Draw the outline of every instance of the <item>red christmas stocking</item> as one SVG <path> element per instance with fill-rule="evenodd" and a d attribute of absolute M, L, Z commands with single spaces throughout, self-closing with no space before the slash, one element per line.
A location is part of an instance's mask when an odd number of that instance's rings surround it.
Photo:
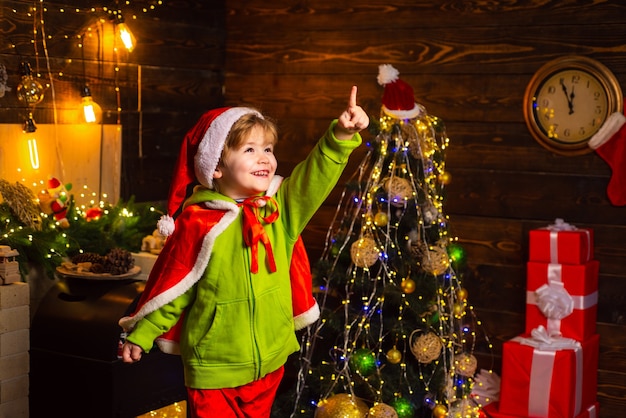
<path fill-rule="evenodd" d="M 611 168 L 612 172 L 612 176 L 607 187 L 607 194 L 609 199 L 613 205 L 618 206 L 626 205 L 626 117 L 622 114 L 618 112 L 611 115 L 596 134 L 589 140 L 588 144 L 590 148 L 594 149 L 599 156 L 606 161 Z"/>

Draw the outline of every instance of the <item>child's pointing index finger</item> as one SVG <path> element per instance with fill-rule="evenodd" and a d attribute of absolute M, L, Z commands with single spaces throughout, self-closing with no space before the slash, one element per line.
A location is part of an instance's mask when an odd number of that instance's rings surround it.
<path fill-rule="evenodd" d="M 357 87 L 356 85 L 352 86 L 352 87 L 348 104 L 349 109 L 357 106 L 357 99 L 356 101 L 357 95 Z"/>

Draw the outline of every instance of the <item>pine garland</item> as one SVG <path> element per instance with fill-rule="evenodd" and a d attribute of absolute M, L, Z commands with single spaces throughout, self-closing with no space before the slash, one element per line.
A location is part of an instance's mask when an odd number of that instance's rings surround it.
<path fill-rule="evenodd" d="M 150 203 L 135 203 L 134 197 L 126 202 L 120 201 L 115 205 L 100 203 L 102 214 L 98 219 L 90 219 L 76 207 L 73 195 L 69 195 L 67 203 L 69 226 L 65 229 L 59 226 L 53 217 L 40 213 L 35 196 L 27 187 L 20 183 L 12 184 L 0 178 L 0 196 L 3 200 L 0 204 L 0 245 L 7 245 L 19 252 L 18 260 L 23 279 L 27 276 L 30 264 L 41 266 L 49 278 L 53 278 L 57 267 L 67 258 L 82 252 L 92 252 L 104 255 L 114 248 L 120 248 L 135 252 L 140 250 L 142 238 L 151 234 L 162 211 Z"/>
<path fill-rule="evenodd" d="M 121 248 L 134 252 L 140 251 L 142 239 L 147 235 L 151 235 L 162 212 L 154 209 L 150 203 L 135 203 L 133 196 L 128 202 L 121 201 L 116 205 L 106 205 L 102 206 L 103 215 L 97 219 L 88 221 L 77 212 L 76 208 L 71 208 L 68 215 L 70 226 L 65 231 L 71 240 L 68 253 L 71 257 L 79 252 L 90 252 L 104 255 L 114 248 Z"/>

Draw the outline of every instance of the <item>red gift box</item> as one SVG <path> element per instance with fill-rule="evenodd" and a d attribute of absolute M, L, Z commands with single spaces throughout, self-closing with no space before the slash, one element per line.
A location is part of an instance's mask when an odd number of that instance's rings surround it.
<path fill-rule="evenodd" d="M 567 229 L 559 231 L 558 227 L 550 226 L 545 228 L 536 229 L 529 231 L 529 261 L 566 264 L 583 264 L 593 259 L 593 230 L 589 229 Z"/>
<path fill-rule="evenodd" d="M 494 402 L 489 404 L 482 408 L 482 412 L 483 411 L 487 418 L 520 418 L 520 416 L 516 415 L 503 414 L 499 412 L 499 402 Z M 596 402 L 577 415 L 576 418 L 599 418 L 599 403 Z"/>
<path fill-rule="evenodd" d="M 599 347 L 599 335 L 595 335 L 582 342 L 564 338 L 549 338 L 546 333 L 538 337 L 536 334 L 538 330 L 534 330 L 532 338 L 528 336 L 520 336 L 504 343 L 500 399 L 498 409 L 500 413 L 522 417 L 553 418 L 575 418 L 585 411 L 586 406 L 595 404 L 597 397 L 597 371 Z"/>
<path fill-rule="evenodd" d="M 582 341 L 596 333 L 599 263 L 596 259 L 580 265 L 553 264 L 536 262 L 527 262 L 527 278 L 526 333 L 530 333 L 536 327 L 543 325 L 550 334 L 560 332 L 562 336 Z"/>

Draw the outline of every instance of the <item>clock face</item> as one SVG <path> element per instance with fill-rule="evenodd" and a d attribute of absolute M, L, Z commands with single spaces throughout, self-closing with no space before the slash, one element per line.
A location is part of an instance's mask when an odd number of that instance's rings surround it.
<path fill-rule="evenodd" d="M 600 81 L 593 75 L 583 70 L 575 69 L 566 69 L 554 73 L 546 78 L 544 82 L 537 89 L 532 105 L 537 125 L 544 135 L 554 142 L 566 145 L 572 145 L 587 141 L 601 126 L 608 115 L 608 110 L 609 101 L 606 90 Z"/>
<path fill-rule="evenodd" d="M 623 111 L 623 95 L 617 79 L 609 69 L 596 60 L 582 56 L 565 56 L 546 63 L 535 73 L 526 88 L 524 96 L 524 118 L 531 134 L 542 146 L 556 153 L 567 155 L 576 155 L 591 152 L 591 148 L 587 145 L 589 140 L 600 128 L 611 113 Z"/>

